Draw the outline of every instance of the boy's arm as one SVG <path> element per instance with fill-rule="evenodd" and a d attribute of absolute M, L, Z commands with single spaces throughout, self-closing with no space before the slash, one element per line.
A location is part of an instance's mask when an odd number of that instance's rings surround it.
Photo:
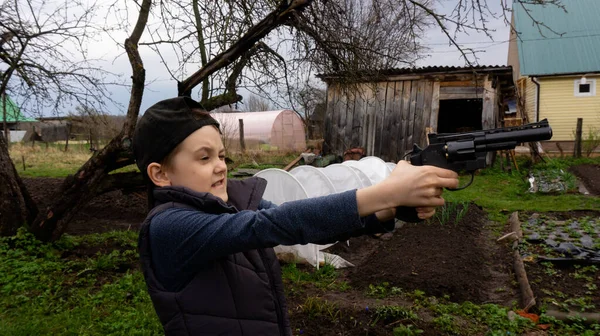
<path fill-rule="evenodd" d="M 361 218 L 363 225 L 363 227 L 353 231 L 344 233 L 340 235 L 312 242 L 316 244 L 328 244 L 347 240 L 350 238 L 379 233 L 383 233 L 392 232 L 395 227 L 395 222 L 394 217 L 392 214 L 389 220 L 380 220 L 376 214 L 372 214 Z M 277 207 L 277 205 L 269 201 L 262 199 L 259 205 L 259 209 L 268 209 Z"/>
<path fill-rule="evenodd" d="M 172 208 L 155 215 L 150 226 L 151 240 L 155 249 L 160 251 L 173 250 L 177 260 L 172 261 L 183 271 L 190 271 L 207 262 L 227 255 L 252 249 L 285 245 L 304 244 L 321 241 L 362 229 L 368 224 L 359 217 L 357 206 L 356 189 L 342 193 L 285 203 L 278 206 L 256 211 L 243 211 L 233 214 L 210 214 L 183 208 Z"/>

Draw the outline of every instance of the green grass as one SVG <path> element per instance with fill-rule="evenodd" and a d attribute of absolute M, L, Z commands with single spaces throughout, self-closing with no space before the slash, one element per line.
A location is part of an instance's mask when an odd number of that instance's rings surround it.
<path fill-rule="evenodd" d="M 310 285 L 323 290 L 347 291 L 350 287 L 347 282 L 338 279 L 339 273 L 332 265 L 327 264 L 319 268 L 320 269 L 303 270 L 299 269 L 297 265 L 292 263 L 293 264 L 286 264 L 282 266 L 282 278 L 285 284 L 287 284 L 286 289 L 289 295 L 301 294 L 303 286 Z"/>
<path fill-rule="evenodd" d="M 20 143 L 10 145 L 9 152 L 18 173 L 21 177 L 40 177 L 63 178 L 76 172 L 92 155 L 88 145 L 80 143 L 70 144 L 68 151 L 64 152 L 64 144 L 50 143 L 47 148 L 45 144 L 36 143 L 33 147 L 30 144 Z M 271 152 L 249 151 L 244 154 L 240 153 L 230 153 L 229 156 L 234 162 L 232 166 L 236 169 L 243 168 L 263 169 L 272 168 L 282 168 L 295 159 L 299 153 L 287 152 Z M 134 172 L 139 170 L 136 165 L 130 165 L 114 171 L 110 173 Z"/>
<path fill-rule="evenodd" d="M 534 211 L 538 212 L 580 210 L 600 209 L 600 198 L 589 197 L 578 193 L 548 194 L 528 193 L 529 185 L 526 179 L 527 168 L 525 161 L 519 162 L 520 172 L 515 171 L 511 173 L 502 171 L 498 164 L 480 171 L 475 177 L 472 185 L 463 190 L 455 191 L 445 191 L 443 197 L 449 202 L 474 202 L 489 212 L 491 219 L 504 221 L 512 211 Z M 591 163 L 600 164 L 600 158 L 586 159 L 577 160 L 559 159 L 547 159 L 548 163 L 541 163 L 531 167 L 533 171 L 553 169 L 562 169 L 567 177 L 571 175 L 566 171 L 570 165 L 585 163 Z M 471 176 L 462 176 L 461 185 L 467 184 Z"/>
<path fill-rule="evenodd" d="M 55 244 L 49 245 L 40 244 L 22 230 L 16 237 L 0 239 L 0 335 L 145 335 L 162 334 L 162 330 L 151 303 L 142 274 L 139 270 L 117 271 L 120 265 L 137 263 L 138 257 L 135 249 L 137 233 L 132 232 L 116 232 L 99 235 L 76 237 L 65 236 Z M 75 251 L 79 247 L 101 247 L 118 246 L 123 251 L 100 252 L 92 256 L 62 258 L 63 254 Z"/>
<path fill-rule="evenodd" d="M 37 144 L 33 147 L 28 144 L 17 143 L 10 146 L 9 151 L 12 160 L 19 175 L 23 177 L 51 177 L 60 178 L 65 177 L 74 173 L 90 158 L 92 154 L 85 144 L 76 144 L 70 145 L 67 152 L 64 151 L 64 145 L 54 144 L 49 144 L 48 148 L 43 144 Z"/>

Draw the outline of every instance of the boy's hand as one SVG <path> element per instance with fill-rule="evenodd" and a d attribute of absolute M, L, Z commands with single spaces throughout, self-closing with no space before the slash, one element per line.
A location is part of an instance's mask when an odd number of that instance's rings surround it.
<path fill-rule="evenodd" d="M 433 166 L 414 166 L 406 161 L 400 161 L 388 178 L 381 183 L 381 192 L 389 196 L 390 207 L 402 206 L 417 207 L 435 207 L 444 205 L 444 201 L 441 196 L 444 188 L 457 188 L 459 184 L 458 174 L 453 171 Z"/>
<path fill-rule="evenodd" d="M 394 208 L 400 206 L 404 206 L 420 208 L 425 208 L 418 211 L 420 218 L 425 219 L 431 217 L 435 212 L 435 207 L 444 205 L 444 200 L 441 196 L 444 188 L 457 188 L 459 184 L 458 178 L 458 174 L 453 171 L 433 166 L 414 166 L 405 161 L 400 161 L 390 176 L 380 183 L 376 185 L 366 188 L 357 190 L 357 199 L 359 214 L 365 216 L 381 210 Z"/>

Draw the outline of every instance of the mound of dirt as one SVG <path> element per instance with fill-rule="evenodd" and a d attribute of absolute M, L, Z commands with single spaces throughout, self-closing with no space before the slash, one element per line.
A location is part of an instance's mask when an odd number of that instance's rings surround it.
<path fill-rule="evenodd" d="M 442 224 L 437 221 L 405 225 L 395 231 L 387 241 L 378 240 L 368 237 L 362 237 L 350 240 L 350 247 L 341 242 L 331 248 L 329 252 L 338 254 L 356 265 L 345 272 L 352 287 L 366 289 L 371 285 L 380 285 L 385 282 L 408 291 L 420 290 L 429 295 L 441 296 L 448 295 L 452 301 L 458 302 L 469 301 L 476 303 L 489 303 L 508 304 L 518 296 L 511 287 L 512 261 L 509 249 L 495 242 L 490 230 L 486 213 L 476 205 L 471 204 L 466 214 L 458 223 L 450 222 Z"/>
<path fill-rule="evenodd" d="M 591 195 L 600 196 L 600 165 L 586 164 L 571 167 L 570 171 L 578 177 L 583 183 Z"/>
<path fill-rule="evenodd" d="M 113 191 L 96 197 L 75 215 L 66 232 L 73 235 L 77 235 L 106 232 L 113 230 L 137 230 L 144 219 L 146 215 L 146 199 L 133 194 L 124 194 L 120 191 Z M 62 183 L 64 179 L 56 178 L 24 178 L 23 181 L 40 210 L 49 205 Z"/>

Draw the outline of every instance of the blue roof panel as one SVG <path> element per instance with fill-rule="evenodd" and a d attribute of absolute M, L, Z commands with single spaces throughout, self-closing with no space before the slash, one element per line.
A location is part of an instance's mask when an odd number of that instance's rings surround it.
<path fill-rule="evenodd" d="M 519 58 L 521 75 L 545 75 L 575 73 L 600 72 L 600 0 L 562 0 L 561 3 L 564 8 L 554 5 L 532 5 L 513 3 L 515 25 L 518 35 Z M 540 23 L 535 24 L 534 20 Z"/>

